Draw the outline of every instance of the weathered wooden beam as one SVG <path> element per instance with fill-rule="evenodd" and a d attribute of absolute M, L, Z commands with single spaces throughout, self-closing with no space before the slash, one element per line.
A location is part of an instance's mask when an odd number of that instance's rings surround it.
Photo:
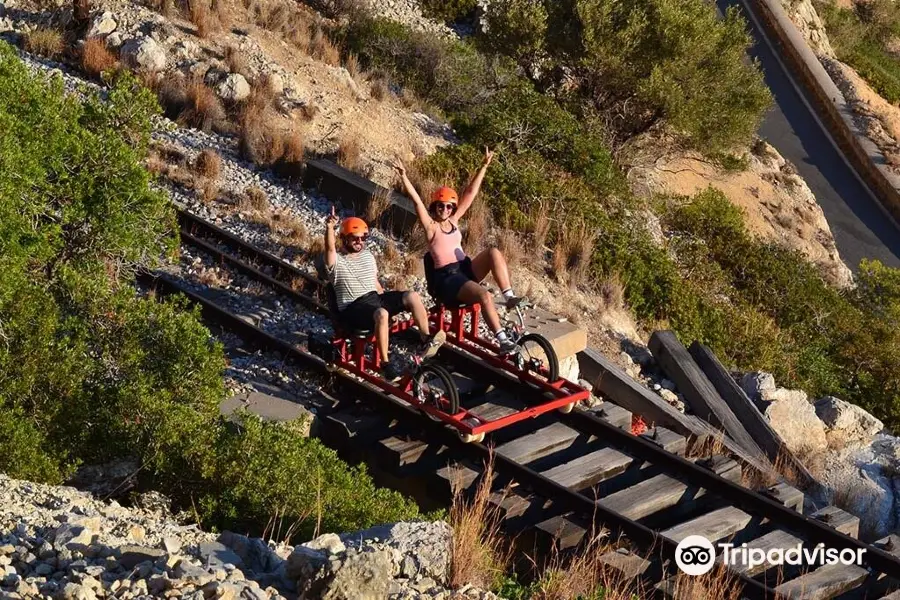
<path fill-rule="evenodd" d="M 616 512 L 631 519 L 638 520 L 677 506 L 680 512 L 686 513 L 692 511 L 706 494 L 705 489 L 692 486 L 665 474 L 660 474 L 642 481 L 632 486 L 598 499 L 598 503 L 605 508 Z M 730 459 L 717 460 L 712 466 L 712 471 L 722 477 L 736 482 L 740 480 L 741 471 L 736 462 Z"/>
<path fill-rule="evenodd" d="M 553 423 L 553 424 L 499 446 L 496 451 L 504 457 L 522 464 L 526 464 L 567 448 L 580 436 L 579 432 L 561 423 Z"/>
<path fill-rule="evenodd" d="M 743 462 L 762 472 L 767 472 L 771 467 L 767 461 L 763 462 L 718 430 L 699 418 L 683 414 L 667 403 L 659 396 L 637 382 L 596 350 L 589 348 L 577 355 L 582 378 L 593 385 L 594 389 L 615 403 L 640 416 L 649 424 L 661 425 L 684 436 L 693 436 L 700 439 L 711 437 L 721 438 L 726 448 Z"/>
<path fill-rule="evenodd" d="M 657 361 L 663 369 L 674 382 L 695 414 L 715 427 L 723 429 L 729 436 L 760 461 L 766 461 L 766 455 L 722 398 L 704 373 L 672 331 L 655 331 L 651 337 L 649 347 Z"/>
<path fill-rule="evenodd" d="M 857 586 L 867 577 L 868 571 L 864 568 L 852 565 L 833 564 L 835 565 L 825 565 L 776 587 L 776 592 L 785 598 L 809 600 L 828 600 Z"/>
<path fill-rule="evenodd" d="M 821 485 L 808 470 L 805 466 L 784 443 L 782 439 L 730 375 L 714 354 L 711 349 L 694 341 L 690 348 L 691 355 L 725 402 L 770 460 L 777 465 L 784 465 L 784 470 L 789 472 L 788 478 L 807 492 L 814 494 L 821 490 Z"/>

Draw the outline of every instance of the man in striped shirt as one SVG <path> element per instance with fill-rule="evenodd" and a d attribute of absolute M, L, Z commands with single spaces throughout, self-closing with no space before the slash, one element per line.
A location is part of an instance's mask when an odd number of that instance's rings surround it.
<path fill-rule="evenodd" d="M 338 311 L 338 320 L 346 327 L 357 330 L 374 330 L 377 348 L 382 358 L 382 374 L 389 382 L 401 377 L 401 369 L 389 358 L 389 345 L 390 317 L 404 311 L 410 311 L 423 341 L 423 346 L 420 350 L 423 359 L 434 356 L 447 337 L 443 331 L 437 332 L 433 337 L 429 337 L 428 315 L 420 296 L 415 292 L 385 291 L 379 282 L 375 257 L 365 246 L 368 235 L 368 226 L 363 220 L 356 217 L 345 218 L 340 228 L 341 252 L 337 251 L 334 227 L 337 222 L 333 207 L 326 224 L 325 241 L 325 268 L 330 282 L 334 289 Z"/>

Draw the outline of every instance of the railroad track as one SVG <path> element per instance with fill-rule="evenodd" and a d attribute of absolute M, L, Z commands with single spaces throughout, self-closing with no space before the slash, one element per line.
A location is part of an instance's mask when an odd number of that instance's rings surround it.
<path fill-rule="evenodd" d="M 568 549 L 601 529 L 634 553 L 612 551 L 601 558 L 608 566 L 662 598 L 673 592 L 676 544 L 687 535 L 702 534 L 714 542 L 728 539 L 755 549 L 787 548 L 797 544 L 865 552 L 863 566 L 825 566 L 809 571 L 802 568 L 771 569 L 765 564 L 730 568 L 745 598 L 769 598 L 899 598 L 900 570 L 900 538 L 893 536 L 869 545 L 855 538 L 860 520 L 832 506 L 808 515 L 802 514 L 803 493 L 781 482 L 759 494 L 741 485 L 741 465 L 724 455 L 687 459 L 691 441 L 658 427 L 639 437 L 630 433 L 630 414 L 609 402 L 598 412 L 576 410 L 569 414 L 549 414 L 493 433 L 487 444 L 463 444 L 454 432 L 361 380 L 340 371 L 332 373 L 336 389 L 345 397 L 368 401 L 378 407 L 373 415 L 353 403 L 343 403 L 335 413 L 323 417 L 323 426 L 337 436 L 355 440 L 354 447 L 372 448 L 399 472 L 418 476 L 449 490 L 452 485 L 474 486 L 486 461 L 492 457 L 499 487 L 512 485 L 510 494 L 496 499 L 512 531 L 530 530 Z M 320 282 L 311 275 L 201 219 L 183 211 L 178 213 L 183 243 L 193 246 L 227 267 L 266 284 L 312 311 L 328 312 L 317 298 Z M 541 401 L 539 393 L 448 344 L 438 356 L 450 369 L 467 405 L 494 418 Z M 153 276 L 162 291 L 180 292 L 203 307 L 204 316 L 268 349 L 277 351 L 313 370 L 328 371 L 326 363 L 303 348 L 266 332 L 188 288 L 169 275 Z"/>

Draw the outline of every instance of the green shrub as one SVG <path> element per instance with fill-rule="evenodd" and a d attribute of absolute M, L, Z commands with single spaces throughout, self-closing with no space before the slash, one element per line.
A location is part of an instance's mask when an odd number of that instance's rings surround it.
<path fill-rule="evenodd" d="M 220 434 L 214 479 L 218 487 L 202 495 L 201 506 L 207 516 L 215 523 L 253 526 L 265 522 L 274 515 L 282 515 L 285 527 L 299 523 L 299 534 L 305 537 L 311 536 L 315 531 L 346 531 L 415 517 L 418 513 L 415 505 L 394 492 L 374 486 L 364 467 L 349 467 L 338 458 L 335 452 L 314 439 L 306 438 L 288 425 L 264 422 L 254 415 L 244 414 L 240 431 L 225 429 Z"/>
<path fill-rule="evenodd" d="M 199 320 L 199 309 L 188 310 L 185 302 L 139 298 L 132 285 L 136 268 L 153 266 L 176 245 L 174 212 L 166 197 L 151 188 L 148 172 L 140 165 L 146 154 L 152 118 L 158 109 L 152 96 L 129 75 L 121 75 L 103 102 L 88 93 L 84 103 L 63 94 L 62 81 L 31 74 L 9 46 L 0 42 L 0 470 L 14 476 L 55 483 L 65 479 L 77 465 L 131 456 L 139 460 L 141 483 L 172 496 L 179 507 L 195 507 L 207 525 L 238 524 L 259 533 L 274 513 L 299 523 L 302 534 L 311 533 L 319 516 L 324 527 L 345 530 L 418 514 L 415 506 L 398 494 L 375 488 L 363 469 L 350 468 L 316 441 L 303 439 L 292 430 L 247 419 L 242 431 L 230 429 L 218 412 L 224 394 L 222 349 Z"/>
<path fill-rule="evenodd" d="M 8 408 L 0 397 L 0 472 L 14 478 L 58 484 L 62 479 L 58 464 L 44 447 L 46 442 L 40 430 L 29 420 L 21 409 Z"/>
<path fill-rule="evenodd" d="M 825 23 L 829 38 L 839 59 L 849 64 L 884 98 L 894 104 L 900 101 L 900 60 L 887 49 L 887 44 L 900 33 L 900 14 L 891 0 L 873 0 L 856 4 L 856 10 L 842 8 L 831 2 L 817 2 L 816 6 Z"/>
<path fill-rule="evenodd" d="M 542 0 L 492 0 L 485 11 L 484 18 L 486 30 L 480 37 L 485 47 L 492 51 L 508 55 L 520 62 L 528 63 L 538 57 L 544 49 L 548 23 L 548 13 Z"/>
<path fill-rule="evenodd" d="M 421 0 L 420 5 L 426 15 L 436 19 L 450 22 L 461 19 L 473 13 L 477 4 L 477 0 Z"/>
<path fill-rule="evenodd" d="M 703 0 L 636 0 L 629 2 L 610 0 L 574 0 L 556 11 L 556 23 L 550 28 L 568 38 L 574 31 L 577 40 L 556 38 L 550 52 L 565 57 L 576 42 L 577 67 L 584 73 L 585 91 L 592 97 L 633 98 L 642 116 L 636 126 L 644 130 L 662 117 L 696 147 L 709 151 L 724 150 L 736 144 L 746 144 L 759 125 L 772 99 L 757 64 L 745 59 L 752 40 L 736 8 L 728 8 L 724 19 L 718 19 L 714 6 Z M 566 19 L 570 24 L 560 26 L 559 19 Z"/>

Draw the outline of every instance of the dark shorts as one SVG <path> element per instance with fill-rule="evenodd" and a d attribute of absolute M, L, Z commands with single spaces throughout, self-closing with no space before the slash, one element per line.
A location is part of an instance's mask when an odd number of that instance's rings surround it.
<path fill-rule="evenodd" d="M 398 291 L 392 291 L 379 294 L 374 291 L 358 298 L 339 313 L 339 320 L 344 327 L 354 330 L 374 330 L 374 314 L 379 308 L 383 308 L 392 316 L 405 311 L 404 298 L 406 292 Z"/>
<path fill-rule="evenodd" d="M 434 291 L 437 295 L 437 299 L 444 304 L 452 305 L 458 302 L 458 295 L 460 290 L 466 282 L 473 281 L 477 283 L 475 275 L 472 268 L 472 263 L 471 258 L 467 257 L 463 260 L 434 270 L 433 281 Z"/>

